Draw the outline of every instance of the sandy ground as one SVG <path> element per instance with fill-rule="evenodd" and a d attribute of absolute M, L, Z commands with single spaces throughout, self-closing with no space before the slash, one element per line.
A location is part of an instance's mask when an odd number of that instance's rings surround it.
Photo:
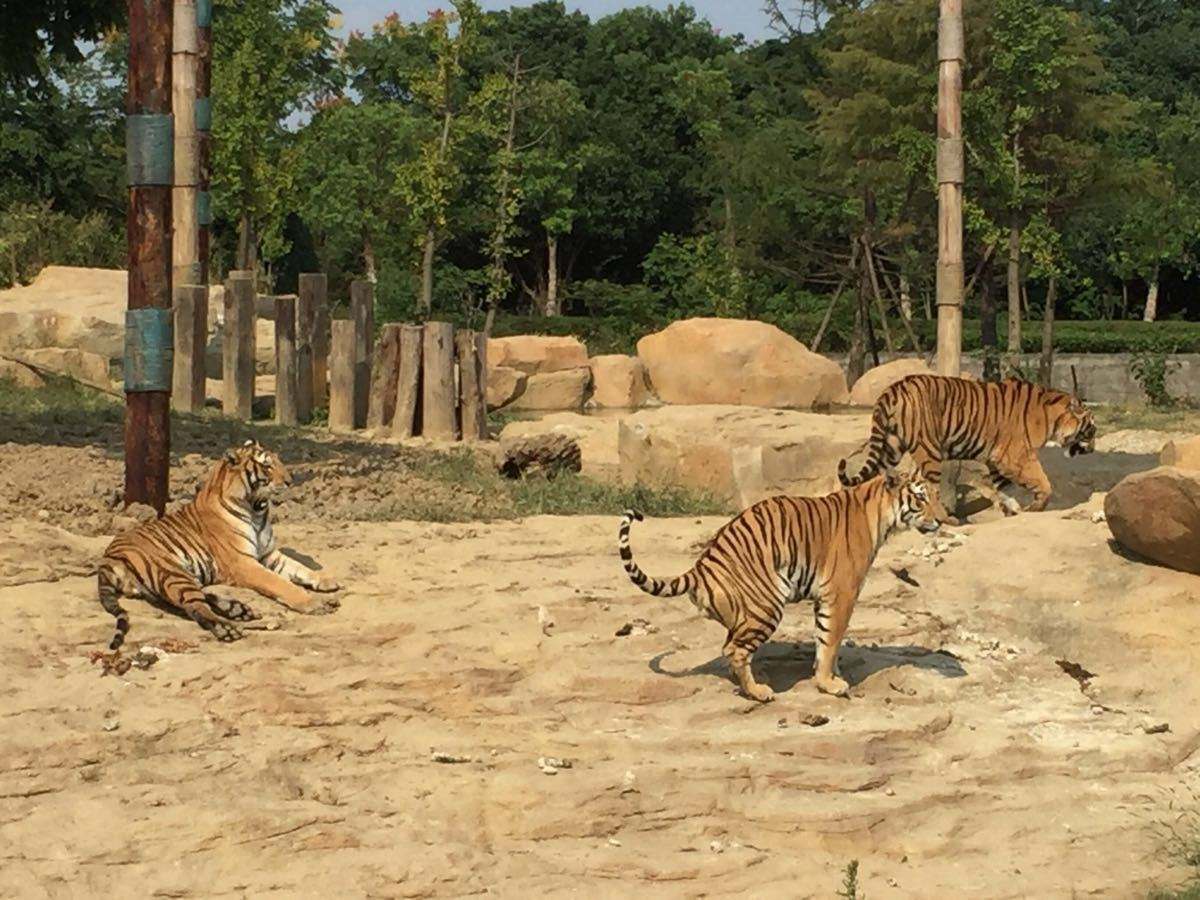
<path fill-rule="evenodd" d="M 283 544 L 314 557 L 348 586 L 333 616 L 305 618 L 254 599 L 281 627 L 222 647 L 189 622 L 132 601 L 131 647 L 189 642 L 151 668 L 103 678 L 89 657 L 112 633 L 88 573 L 107 540 L 96 522 L 72 530 L 69 510 L 38 517 L 39 500 L 13 506 L 0 529 L 0 722 L 0 897 L 80 897 L 120 893 L 160 897 L 348 896 L 831 897 L 853 858 L 868 897 L 1135 897 L 1167 875 L 1152 825 L 1167 816 L 1168 801 L 1200 775 L 1200 687 L 1193 650 L 1200 637 L 1198 579 L 1131 561 L 1113 551 L 1091 505 L 961 528 L 961 541 L 904 534 L 888 544 L 865 589 L 842 661 L 854 693 L 848 701 L 819 695 L 811 683 L 812 647 L 808 607 L 794 608 L 757 663 L 779 700 L 764 707 L 737 696 L 718 653 L 722 635 L 681 600 L 655 601 L 628 584 L 615 556 L 616 517 L 539 518 L 498 524 L 437 525 L 409 522 L 335 522 L 293 507 L 278 529 Z M 634 530 L 635 553 L 651 573 L 680 572 L 722 519 L 649 520 Z M 91 450 L 45 447 L 41 479 L 54 472 L 50 456 L 82 469 Z M 541 757 L 566 760 L 571 766 L 546 775 Z M 1082 685 L 1059 661 L 1091 672 Z M 889 569 L 902 567 L 920 587 L 904 584 Z"/>

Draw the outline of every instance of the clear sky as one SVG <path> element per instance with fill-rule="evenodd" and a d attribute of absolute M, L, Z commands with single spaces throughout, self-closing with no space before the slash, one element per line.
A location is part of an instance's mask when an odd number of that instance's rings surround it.
<path fill-rule="evenodd" d="M 705 18 L 726 35 L 742 33 L 748 41 L 760 40 L 770 36 L 760 0 L 690 0 L 689 5 L 696 9 L 699 16 Z M 335 4 L 343 11 L 344 31 L 360 30 L 368 33 L 371 26 L 393 12 L 397 12 L 402 20 L 411 21 L 424 19 L 429 10 L 442 6 L 450 6 L 447 0 L 336 0 Z M 627 0 L 566 0 L 565 5 L 568 11 L 582 11 L 594 19 L 627 7 L 643 5 L 664 8 L 668 5 L 667 0 L 646 0 L 642 2 Z M 530 4 L 508 0 L 481 0 L 484 9 L 499 9 Z"/>

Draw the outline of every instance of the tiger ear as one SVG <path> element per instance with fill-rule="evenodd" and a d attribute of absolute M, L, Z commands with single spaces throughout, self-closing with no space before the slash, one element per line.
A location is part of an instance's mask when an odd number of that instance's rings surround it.
<path fill-rule="evenodd" d="M 224 458 L 225 462 L 232 464 L 236 464 L 238 458 L 235 450 L 231 449 L 225 452 Z"/>
<path fill-rule="evenodd" d="M 897 490 L 901 485 L 904 479 L 901 473 L 894 468 L 886 470 L 885 479 L 885 486 L 891 491 Z"/>

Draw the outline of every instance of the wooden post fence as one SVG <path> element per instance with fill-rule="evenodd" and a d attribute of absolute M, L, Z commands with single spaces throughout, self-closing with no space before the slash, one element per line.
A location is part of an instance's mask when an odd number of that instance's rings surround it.
<path fill-rule="evenodd" d="M 126 134 L 126 159 L 129 202 L 127 221 L 128 286 L 125 343 L 124 499 L 126 504 L 148 503 L 162 516 L 168 499 L 170 432 L 169 404 L 172 385 L 172 184 L 173 180 L 171 94 L 172 0 L 128 0 L 129 46 Z"/>
<path fill-rule="evenodd" d="M 401 326 L 397 324 L 387 324 L 382 327 L 372 364 L 372 376 L 369 409 L 367 419 L 367 428 L 378 429 L 393 422 L 395 413 L 399 373 L 400 333 Z"/>
<path fill-rule="evenodd" d="M 940 0 L 938 38 L 937 146 L 936 170 L 938 189 L 938 254 L 936 284 L 936 298 L 938 314 L 937 365 L 938 374 L 956 376 L 960 374 L 962 314 L 964 290 L 963 254 L 963 202 L 964 156 L 961 115 L 962 73 L 964 57 L 963 0 Z"/>
<path fill-rule="evenodd" d="M 252 420 L 255 372 L 255 287 L 252 273 L 248 271 L 231 271 L 226 281 L 224 303 L 223 362 L 223 410 L 225 414 L 248 421 Z"/>
<path fill-rule="evenodd" d="M 199 55 L 197 0 L 173 0 L 172 107 L 174 115 L 174 169 L 172 210 L 173 232 L 173 282 L 176 286 L 202 283 L 198 263 L 197 199 L 199 175 L 196 105 Z"/>
<path fill-rule="evenodd" d="M 177 411 L 197 414 L 204 408 L 206 399 L 206 360 L 208 305 L 208 289 L 207 285 L 185 284 L 174 287 L 174 350 L 172 404 Z"/>
<path fill-rule="evenodd" d="M 319 273 L 303 273 L 299 277 L 300 312 L 298 318 L 301 331 L 301 345 L 307 344 L 312 359 L 311 368 L 311 409 L 328 407 L 328 383 L 330 343 L 330 317 L 327 290 L 327 276 Z"/>
<path fill-rule="evenodd" d="M 339 320 L 331 321 L 331 344 L 329 360 L 329 426 L 332 431 L 347 432 L 353 430 L 355 409 L 355 379 L 356 323 L 352 320 Z"/>
<path fill-rule="evenodd" d="M 423 368 L 422 405 L 422 435 L 437 440 L 452 441 L 458 439 L 457 405 L 454 364 L 454 327 L 451 323 L 427 322 L 424 327 L 422 364 Z"/>
<path fill-rule="evenodd" d="M 312 351 L 315 323 L 315 311 L 311 290 L 306 290 L 306 280 L 310 280 L 312 276 L 301 274 L 300 279 L 300 291 L 296 300 L 296 356 L 297 378 L 297 416 L 300 423 L 308 423 L 312 420 L 313 402 L 313 355 Z"/>
<path fill-rule="evenodd" d="M 466 329 L 458 332 L 455 338 L 459 377 L 459 401 L 462 441 L 480 441 L 486 437 L 486 404 L 485 400 L 486 378 L 486 336 Z"/>
<path fill-rule="evenodd" d="M 419 325 L 401 325 L 399 335 L 399 358 L 397 384 L 397 396 L 394 416 L 391 422 L 391 432 L 394 437 L 407 438 L 419 433 L 421 424 L 418 418 L 421 392 L 421 362 L 423 351 L 423 327 Z"/>
<path fill-rule="evenodd" d="M 283 295 L 275 297 L 274 321 L 275 325 L 275 359 L 276 379 L 275 402 L 275 423 L 282 425 L 293 426 L 299 423 L 298 406 L 298 358 L 296 350 L 296 320 L 297 298 L 293 295 Z"/>

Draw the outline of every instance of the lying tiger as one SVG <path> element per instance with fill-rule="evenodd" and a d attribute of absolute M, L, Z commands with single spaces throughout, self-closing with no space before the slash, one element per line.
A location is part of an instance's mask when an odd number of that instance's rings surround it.
<path fill-rule="evenodd" d="M 854 486 L 897 464 L 907 451 L 925 480 L 935 487 L 940 484 L 943 460 L 976 460 L 986 463 L 991 479 L 983 492 L 1009 516 L 1021 510 L 1015 499 L 999 494 L 1000 489 L 1014 482 L 1034 494 L 1028 511 L 1043 511 L 1053 490 L 1035 451 L 1047 444 L 1059 444 L 1069 457 L 1094 451 L 1096 429 L 1093 415 L 1076 396 L 1014 379 L 993 383 L 933 375 L 911 375 L 891 385 L 879 398 L 874 407 L 867 462 L 856 475 L 847 475 L 845 459 L 839 463 L 838 476 L 843 486 Z M 937 500 L 941 518 L 949 517 Z"/>
<path fill-rule="evenodd" d="M 756 681 L 751 668 L 752 655 L 777 629 L 786 603 L 813 598 L 817 650 L 814 683 L 823 692 L 847 697 L 849 684 L 838 675 L 837 655 L 854 606 L 872 562 L 887 536 L 896 528 L 915 527 L 926 534 L 939 528 L 927 487 L 917 474 L 888 473 L 856 487 L 817 498 L 777 496 L 757 503 L 723 526 L 690 570 L 669 581 L 649 577 L 634 562 L 629 542 L 630 522 L 643 519 L 635 509 L 626 512 L 619 529 L 619 552 L 629 577 L 641 590 L 656 596 L 688 596 L 703 614 L 723 625 L 728 631 L 723 651 L 745 695 L 764 703 L 774 698 L 773 689 Z"/>
<path fill-rule="evenodd" d="M 339 604 L 333 597 L 322 600 L 310 597 L 299 585 L 321 592 L 336 592 L 340 587 L 278 551 L 270 522 L 270 493 L 274 486 L 291 484 L 291 476 L 277 455 L 248 440 L 244 446 L 228 451 L 205 481 L 194 500 L 166 517 L 146 523 L 112 540 L 98 568 L 99 603 L 116 619 L 116 629 L 108 648 L 119 651 L 129 627 L 129 617 L 118 601 L 122 596 L 157 599 L 183 611 L 222 642 L 244 637 L 240 627 L 253 628 L 260 616 L 242 602 L 206 594 L 203 588 L 217 583 L 249 588 L 300 613 L 317 614 L 332 612 Z"/>

